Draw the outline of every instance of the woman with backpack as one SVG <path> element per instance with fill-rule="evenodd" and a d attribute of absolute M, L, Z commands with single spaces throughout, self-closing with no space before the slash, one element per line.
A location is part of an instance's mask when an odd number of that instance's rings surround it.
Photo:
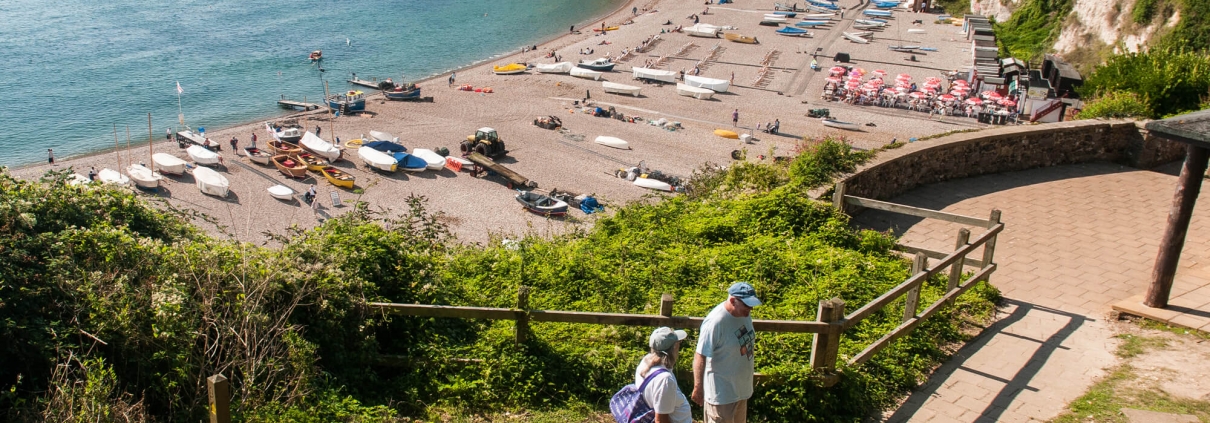
<path fill-rule="evenodd" d="M 662 423 L 693 423 L 689 402 L 680 389 L 673 374 L 682 341 L 688 336 L 685 331 L 662 327 L 653 331 L 649 338 L 649 353 L 640 361 L 635 374 L 635 384 L 624 388 L 611 402 L 611 408 L 616 419 L 621 423 L 629 423 L 639 421 Z M 615 404 L 623 393 L 627 392 L 640 394 L 624 404 Z M 624 415 L 618 413 L 624 409 Z"/>

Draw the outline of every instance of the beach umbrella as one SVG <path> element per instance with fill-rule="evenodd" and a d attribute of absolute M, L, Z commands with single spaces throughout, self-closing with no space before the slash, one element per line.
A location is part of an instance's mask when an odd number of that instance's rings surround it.
<path fill-rule="evenodd" d="M 982 104 L 982 100 L 978 98 L 969 98 L 964 101 L 964 103 L 972 105 L 978 105 Z"/>
<path fill-rule="evenodd" d="M 953 101 L 957 98 L 955 96 L 948 94 L 944 94 L 938 97 L 939 100 L 947 102 Z"/>
<path fill-rule="evenodd" d="M 898 74 L 896 78 L 897 81 L 909 81 L 913 78 L 910 75 L 906 74 Z"/>
<path fill-rule="evenodd" d="M 906 92 L 911 88 L 899 86 L 895 88 L 895 92 L 896 91 L 901 94 L 906 94 Z"/>
<path fill-rule="evenodd" d="M 916 99 L 920 99 L 924 98 L 928 95 L 927 94 L 922 92 L 913 92 L 909 94 L 910 97 Z"/>
<path fill-rule="evenodd" d="M 877 69 L 878 70 L 874 70 L 873 73 L 882 77 L 887 75 L 887 73 L 885 70 Z"/>
<path fill-rule="evenodd" d="M 830 72 L 834 74 L 842 74 L 847 71 L 844 67 L 838 66 L 836 66 L 832 68 L 831 67 Z"/>
<path fill-rule="evenodd" d="M 958 86 L 968 87 L 968 83 L 964 80 L 954 80 L 952 84 Z"/>
<path fill-rule="evenodd" d="M 831 76 L 825 79 L 828 82 L 836 83 L 840 83 L 842 80 L 842 78 L 835 76 Z"/>
<path fill-rule="evenodd" d="M 1012 107 L 1016 105 L 1016 102 L 1008 99 L 1002 99 L 997 102 L 997 103 L 1006 107 Z"/>
<path fill-rule="evenodd" d="M 932 93 L 934 91 L 936 91 L 936 87 L 926 86 L 925 86 L 921 88 L 921 91 Z"/>
<path fill-rule="evenodd" d="M 856 81 L 848 81 L 850 82 L 846 83 L 846 87 L 851 89 L 856 88 L 860 86 L 860 82 Z"/>
<path fill-rule="evenodd" d="M 969 87 L 961 86 L 953 86 L 955 87 L 951 87 L 951 92 L 960 92 L 967 93 L 971 90 L 970 89 Z"/>
<path fill-rule="evenodd" d="M 993 91 L 985 91 L 981 93 L 981 96 L 986 99 L 994 101 L 1001 99 L 1002 97 L 1001 95 Z"/>

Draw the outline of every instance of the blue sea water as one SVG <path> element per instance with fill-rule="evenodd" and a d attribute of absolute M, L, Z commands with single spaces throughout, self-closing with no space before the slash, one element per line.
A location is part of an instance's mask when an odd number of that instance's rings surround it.
<path fill-rule="evenodd" d="M 166 127 L 179 128 L 177 82 L 183 90 L 179 106 L 187 126 L 215 129 L 284 114 L 275 103 L 281 97 L 320 103 L 325 78 L 333 91 L 345 91 L 351 72 L 366 80 L 374 77 L 413 81 L 510 52 L 566 32 L 569 27 L 610 12 L 625 0 L 366 0 L 362 1 L 292 0 L 237 1 L 233 0 L 108 0 L 95 2 L 54 0 L 6 0 L 0 3 L 0 51 L 5 51 L 0 78 L 0 166 L 19 166 L 45 161 L 47 148 L 53 148 L 59 158 L 113 148 L 115 124 L 123 146 L 128 126 L 136 143 L 147 139 L 147 113 L 151 113 L 155 137 L 163 137 Z M 323 51 L 322 74 L 306 57 L 316 49 Z"/>

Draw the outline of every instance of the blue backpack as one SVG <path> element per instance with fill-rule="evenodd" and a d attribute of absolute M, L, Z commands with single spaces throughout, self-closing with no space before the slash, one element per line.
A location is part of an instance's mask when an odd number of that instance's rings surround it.
<path fill-rule="evenodd" d="M 627 384 L 611 398 L 610 405 L 611 412 L 618 423 L 651 423 L 655 421 L 655 412 L 642 396 L 643 391 L 649 382 L 656 376 L 667 371 L 661 368 L 647 375 L 640 386 L 636 388 L 634 384 Z"/>

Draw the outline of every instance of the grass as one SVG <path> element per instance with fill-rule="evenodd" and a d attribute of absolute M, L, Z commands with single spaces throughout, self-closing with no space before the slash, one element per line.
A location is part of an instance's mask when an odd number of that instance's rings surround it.
<path fill-rule="evenodd" d="M 1153 348 L 1160 348 L 1165 347 L 1169 344 L 1166 339 L 1139 336 L 1130 334 L 1123 334 L 1115 336 L 1122 341 L 1115 353 L 1119 358 L 1133 358 Z"/>

